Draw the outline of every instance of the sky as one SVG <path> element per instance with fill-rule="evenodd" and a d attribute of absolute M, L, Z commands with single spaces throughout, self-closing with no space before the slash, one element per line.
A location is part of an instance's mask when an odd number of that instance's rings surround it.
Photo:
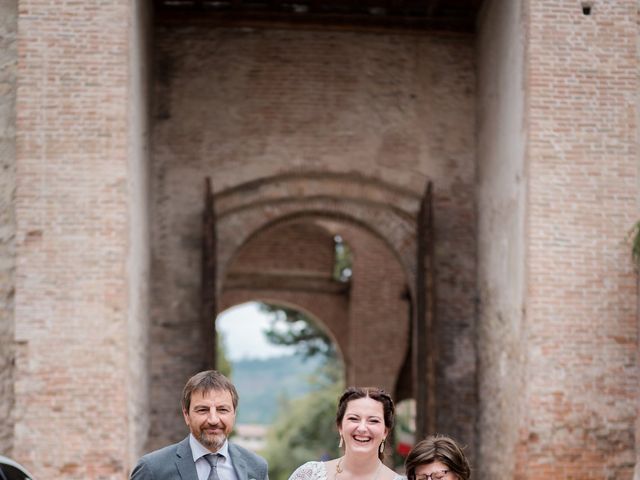
<path fill-rule="evenodd" d="M 236 361 L 248 358 L 265 358 L 292 353 L 293 349 L 280 346 L 273 346 L 266 341 L 263 331 L 269 326 L 269 316 L 259 311 L 258 303 L 250 302 L 228 309 L 218 316 L 216 323 L 217 330 L 223 334 L 227 350 L 227 355 L 230 361 Z"/>

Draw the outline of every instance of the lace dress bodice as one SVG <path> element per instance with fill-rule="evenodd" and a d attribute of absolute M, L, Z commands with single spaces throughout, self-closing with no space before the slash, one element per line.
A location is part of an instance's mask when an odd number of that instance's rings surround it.
<path fill-rule="evenodd" d="M 327 480 L 327 471 L 324 462 L 311 461 L 304 464 L 299 467 L 293 472 L 289 478 L 289 480 Z M 396 475 L 393 480 L 406 480 L 406 478 L 400 475 Z"/>

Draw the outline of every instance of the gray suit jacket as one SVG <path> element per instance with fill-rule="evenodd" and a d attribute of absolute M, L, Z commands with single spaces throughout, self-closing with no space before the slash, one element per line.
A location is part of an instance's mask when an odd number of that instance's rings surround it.
<path fill-rule="evenodd" d="M 145 455 L 140 459 L 131 474 L 130 480 L 198 480 L 197 474 L 189 441 L 189 436 L 179 443 L 168 446 Z M 229 454 L 239 480 L 268 480 L 268 474 L 267 463 L 263 458 L 244 448 L 229 442 Z"/>

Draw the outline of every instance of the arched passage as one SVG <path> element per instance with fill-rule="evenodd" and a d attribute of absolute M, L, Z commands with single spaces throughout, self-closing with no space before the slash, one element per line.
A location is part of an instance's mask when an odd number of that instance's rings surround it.
<path fill-rule="evenodd" d="M 200 295 L 202 179 L 212 178 L 217 230 L 216 267 L 216 296 L 219 310 L 229 292 L 228 273 L 237 253 L 263 230 L 294 218 L 309 221 L 314 218 L 351 226 L 360 235 L 379 240 L 400 264 L 409 290 L 416 290 L 416 220 L 425 183 L 431 179 L 436 187 L 434 201 L 438 239 L 435 260 L 438 328 L 428 333 L 438 339 L 439 355 L 436 367 L 438 429 L 472 439 L 475 414 L 474 291 L 475 271 L 472 106 L 467 93 L 473 84 L 472 69 L 451 69 L 450 59 L 461 50 L 432 39 L 389 39 L 377 36 L 344 37 L 346 49 L 339 52 L 339 71 L 351 71 L 359 81 L 356 91 L 329 81 L 307 92 L 308 81 L 298 81 L 277 62 L 262 64 L 264 48 L 292 61 L 286 65 L 307 65 L 312 76 L 321 79 L 328 68 L 307 52 L 319 47 L 334 59 L 333 35 L 264 32 L 230 37 L 215 29 L 200 29 L 197 33 L 174 30 L 158 31 L 158 66 L 164 72 L 154 95 L 164 116 L 154 126 L 152 178 L 153 201 L 152 302 L 150 357 L 152 375 L 151 396 L 163 398 L 164 409 L 159 423 L 152 422 L 151 440 L 160 447 L 166 431 L 181 431 L 164 425 L 172 399 L 165 393 L 180 390 L 184 378 L 202 358 L 197 336 L 201 330 Z M 377 74 L 362 76 L 362 72 L 388 72 L 389 61 L 404 67 L 399 85 L 406 103 L 386 94 Z M 368 343 L 352 337 L 361 330 L 352 319 L 379 317 L 394 320 L 400 309 L 388 311 L 383 308 L 374 313 L 349 311 L 347 333 L 354 346 Z M 335 103 L 320 102 L 301 117 L 297 106 L 308 105 L 309 94 L 328 93 Z M 265 82 L 277 90 L 255 88 L 253 76 L 286 74 L 287 81 Z M 387 362 L 385 344 L 380 359 L 369 361 L 387 364 L 389 383 L 396 381 L 403 364 Z M 371 348 L 392 338 L 394 342 L 404 333 L 364 329 L 379 334 Z M 351 300 L 367 297 L 363 279 L 354 278 Z M 431 68 L 445 66 L 447 82 L 434 82 Z M 367 251 L 362 249 L 355 261 L 366 263 Z M 291 39 L 310 48 L 291 49 Z M 380 263 L 370 279 L 386 271 Z M 376 306 L 377 297 L 357 303 Z M 220 53 L 235 51 L 231 63 Z M 344 356 L 361 355 L 356 346 Z M 421 101 L 410 100 L 416 93 Z M 222 51 L 213 45 L 226 45 Z"/>
<path fill-rule="evenodd" d="M 383 240 L 361 226 L 347 220 L 315 215 L 300 216 L 275 221 L 252 234 L 233 256 L 224 273 L 221 289 L 220 308 L 225 309 L 232 305 L 253 299 L 297 305 L 322 321 L 343 353 L 347 384 L 378 385 L 391 392 L 395 391 L 409 345 L 409 307 L 406 295 L 407 283 L 406 275 L 398 259 Z M 340 235 L 349 246 L 353 255 L 352 275 L 347 283 L 333 279 L 335 256 L 335 235 Z"/>

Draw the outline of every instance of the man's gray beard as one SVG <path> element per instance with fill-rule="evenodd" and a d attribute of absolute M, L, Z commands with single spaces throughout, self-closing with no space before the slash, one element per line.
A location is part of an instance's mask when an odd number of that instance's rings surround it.
<path fill-rule="evenodd" d="M 221 448 L 226 440 L 226 436 L 223 434 L 217 434 L 209 435 L 206 433 L 201 431 L 198 438 L 199 442 L 204 446 L 210 450 L 215 452 Z"/>

